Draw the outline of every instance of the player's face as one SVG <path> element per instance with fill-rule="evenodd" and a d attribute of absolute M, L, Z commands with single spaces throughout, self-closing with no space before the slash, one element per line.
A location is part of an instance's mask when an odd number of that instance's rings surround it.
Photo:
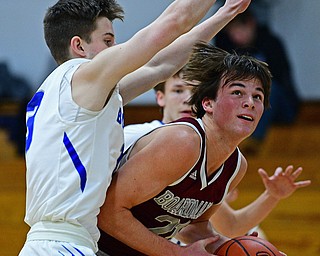
<path fill-rule="evenodd" d="M 92 32 L 91 37 L 91 42 L 89 43 L 85 43 L 84 41 L 84 46 L 87 54 L 86 58 L 92 59 L 96 55 L 103 50 L 112 46 L 115 45 L 115 39 L 113 27 L 111 21 L 104 17 L 101 17 L 97 19 L 96 24 L 96 30 Z"/>
<path fill-rule="evenodd" d="M 255 38 L 255 25 L 254 21 L 249 21 L 245 23 L 235 22 L 233 23 L 229 26 L 227 31 L 230 38 L 233 42 L 235 44 L 239 47 L 246 47 L 250 46 L 253 42 Z"/>
<path fill-rule="evenodd" d="M 177 76 L 169 78 L 166 82 L 165 87 L 165 93 L 157 92 L 157 102 L 159 106 L 163 107 L 163 122 L 166 123 L 170 122 L 183 117 L 190 117 L 192 114 L 191 110 L 191 106 L 187 102 L 191 95 L 192 87 L 187 85 L 182 79 Z"/>
<path fill-rule="evenodd" d="M 221 129 L 241 138 L 245 138 L 251 135 L 255 129 L 264 111 L 264 94 L 261 82 L 255 79 L 244 81 L 232 81 L 221 87 L 218 91 L 217 97 L 215 101 L 211 100 L 212 106 L 212 116 L 216 125 Z"/>

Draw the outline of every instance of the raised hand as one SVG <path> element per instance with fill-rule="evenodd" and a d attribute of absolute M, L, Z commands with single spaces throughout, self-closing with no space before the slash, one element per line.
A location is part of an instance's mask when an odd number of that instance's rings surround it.
<path fill-rule="evenodd" d="M 292 165 L 288 165 L 284 171 L 281 167 L 277 167 L 273 175 L 269 177 L 265 170 L 261 168 L 258 171 L 261 177 L 267 192 L 272 196 L 278 199 L 283 199 L 288 197 L 299 188 L 305 187 L 311 184 L 311 180 L 296 181 L 303 169 L 300 167 L 294 170 L 294 168 Z"/>

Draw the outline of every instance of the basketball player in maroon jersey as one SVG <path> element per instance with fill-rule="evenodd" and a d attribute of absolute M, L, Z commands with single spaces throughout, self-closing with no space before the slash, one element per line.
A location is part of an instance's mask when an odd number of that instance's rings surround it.
<path fill-rule="evenodd" d="M 197 118 L 184 118 L 172 123 L 157 128 L 137 141 L 129 150 L 123 159 L 125 163 L 115 174 L 99 217 L 99 226 L 103 231 L 99 243 L 99 249 L 110 256 L 127 255 L 211 255 L 220 244 L 226 241 L 225 237 L 217 236 L 210 223 L 209 219 L 219 207 L 228 192 L 233 190 L 244 176 L 247 168 L 247 162 L 238 148 L 239 143 L 252 134 L 269 102 L 271 75 L 266 64 L 248 56 L 240 56 L 228 53 L 211 45 L 199 43 L 195 48 L 189 63 L 184 71 L 186 81 L 194 85 L 193 95 L 189 103 L 193 106 Z M 182 247 L 167 240 L 174 236 L 189 246 Z"/>

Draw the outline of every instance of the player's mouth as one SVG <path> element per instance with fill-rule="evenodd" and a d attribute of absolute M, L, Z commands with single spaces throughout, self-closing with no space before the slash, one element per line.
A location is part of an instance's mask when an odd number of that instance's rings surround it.
<path fill-rule="evenodd" d="M 248 115 L 238 115 L 238 118 L 248 121 L 253 122 L 254 120 L 254 118 L 252 116 Z"/>

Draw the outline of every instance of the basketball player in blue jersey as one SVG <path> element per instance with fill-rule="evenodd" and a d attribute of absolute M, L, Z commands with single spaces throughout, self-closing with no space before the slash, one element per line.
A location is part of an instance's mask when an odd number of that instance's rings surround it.
<path fill-rule="evenodd" d="M 213 255 L 214 250 L 227 238 L 216 236 L 209 219 L 219 207 L 229 191 L 233 190 L 244 176 L 247 168 L 247 163 L 237 146 L 253 132 L 269 102 L 271 75 L 266 64 L 248 56 L 240 56 L 228 53 L 216 47 L 203 43 L 198 43 L 184 71 L 185 80 L 195 87 L 189 103 L 192 105 L 197 118 L 184 118 L 156 129 L 141 138 L 129 148 L 123 159 L 122 167 L 116 172 L 108 191 L 105 203 L 101 209 L 98 225 L 104 232 L 99 241 L 99 249 L 110 256 L 123 255 L 200 255 Z M 182 247 L 167 240 L 174 236 L 189 246 Z"/>
<path fill-rule="evenodd" d="M 26 144 L 27 188 L 25 221 L 31 228 L 27 236 L 27 240 L 19 255 L 95 255 L 100 234 L 96 225 L 99 208 L 105 200 L 105 194 L 111 180 L 112 173 L 122 156 L 123 144 L 123 115 L 122 106 L 130 100 L 150 88 L 139 88 L 132 84 L 127 87 L 117 83 L 126 75 L 147 63 L 154 55 L 172 42 L 180 35 L 190 30 L 205 14 L 216 0 L 174 0 L 155 21 L 137 33 L 125 43 L 115 45 L 115 35 L 111 21 L 123 18 L 123 10 L 115 0 L 60 0 L 49 8 L 44 19 L 44 30 L 46 42 L 52 54 L 59 66 L 48 77 L 39 88 L 27 106 L 27 133 Z M 235 16 L 239 10 L 238 3 L 249 3 L 251 0 L 228 0 L 232 8 L 226 21 Z"/>

